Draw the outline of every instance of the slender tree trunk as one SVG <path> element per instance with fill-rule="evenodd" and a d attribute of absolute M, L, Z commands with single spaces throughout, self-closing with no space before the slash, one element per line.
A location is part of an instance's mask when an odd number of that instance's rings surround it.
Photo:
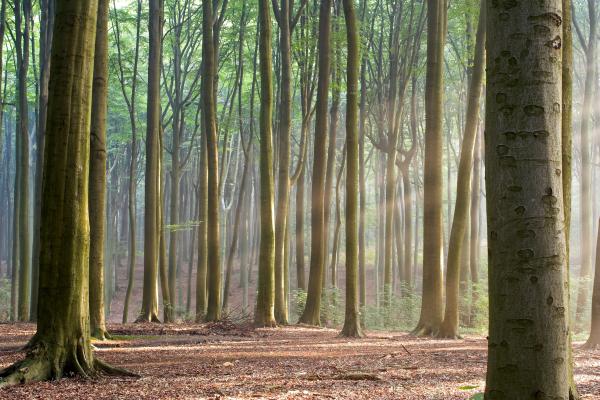
<path fill-rule="evenodd" d="M 330 70 L 330 34 L 331 0 L 322 0 L 320 4 L 318 45 L 319 49 L 319 71 L 316 106 L 314 151 L 312 185 L 311 234 L 311 257 L 307 299 L 305 308 L 299 322 L 311 325 L 320 325 L 320 310 L 323 281 L 325 256 L 324 237 L 325 230 L 324 201 L 327 133 L 328 114 L 327 110 Z"/>
<path fill-rule="evenodd" d="M 466 120 L 457 179 L 456 202 L 449 244 L 447 276 L 446 285 L 446 303 L 444 319 L 437 336 L 452 339 L 459 338 L 459 309 L 461 264 L 469 219 L 469 202 L 471 195 L 471 173 L 473 165 L 473 159 L 479 116 L 479 111 L 485 65 L 485 49 L 486 27 L 485 20 L 486 4 L 482 2 L 479 25 L 476 40 L 473 72 L 469 85 L 469 91 L 467 103 Z"/>
<path fill-rule="evenodd" d="M 567 235 L 564 228 L 569 206 L 564 203 L 563 190 L 562 133 L 562 25 L 562 0 L 554 0 L 543 3 L 523 2 L 512 8 L 500 8 L 489 2 L 487 10 L 488 59 L 496 60 L 487 70 L 486 129 L 486 169 L 490 286 L 490 327 L 486 398 L 574 398 L 571 388 L 568 288 L 565 271 L 568 264 Z M 547 71 L 541 80 L 539 71 Z"/>
<path fill-rule="evenodd" d="M 479 242 L 480 232 L 479 218 L 480 220 L 481 176 L 481 162 L 482 146 L 483 142 L 482 135 L 478 128 L 475 147 L 471 196 L 471 209 L 470 246 L 470 258 L 469 262 L 470 268 L 471 290 L 471 307 L 469 319 L 469 323 L 473 326 L 476 316 L 475 312 L 480 293 L 479 280 L 479 265 L 480 261 L 479 256 L 480 243 Z"/>
<path fill-rule="evenodd" d="M 27 78 L 29 67 L 30 32 L 31 16 L 31 0 L 15 0 L 14 5 L 15 19 L 17 67 L 17 120 L 19 140 L 19 152 L 17 169 L 19 170 L 18 188 L 20 205 L 18 209 L 19 260 L 18 289 L 18 320 L 23 321 L 29 320 L 30 303 L 30 281 L 31 273 L 29 215 L 29 155 L 30 151 L 29 136 L 29 111 L 27 95 Z"/>
<path fill-rule="evenodd" d="M 208 178 L 207 205 L 208 209 L 207 222 L 207 289 L 208 290 L 206 321 L 218 321 L 221 317 L 221 266 L 219 212 L 219 176 L 218 153 L 218 142 L 216 120 L 216 105 L 215 101 L 216 89 L 216 51 L 214 39 L 214 11 L 211 1 L 203 0 L 203 66 L 204 72 L 202 76 L 203 112 L 208 170 Z"/>
<path fill-rule="evenodd" d="M 42 186 L 42 174 L 43 168 L 45 135 L 47 112 L 49 75 L 50 73 L 50 52 L 51 52 L 54 21 L 55 5 L 54 7 L 55 0 L 41 0 L 40 5 L 40 72 L 39 95 L 39 110 L 36 134 L 36 142 L 37 150 L 36 159 L 34 205 L 32 254 L 32 276 L 30 317 L 33 322 L 37 319 L 37 313 L 39 273 L 39 254 L 41 199 Z"/>
<path fill-rule="evenodd" d="M 580 212 L 581 234 L 581 267 L 580 271 L 575 324 L 575 329 L 580 330 L 588 299 L 592 268 L 592 238 L 593 234 L 592 189 L 592 156 L 593 150 L 590 139 L 590 124 L 591 126 L 593 92 L 596 69 L 597 26 L 596 17 L 595 0 L 588 0 L 589 30 L 589 37 L 586 50 L 586 69 L 581 121 L 581 138 L 580 142 L 581 164 L 581 201 Z"/>
<path fill-rule="evenodd" d="M 149 39 L 148 84 L 146 149 L 145 194 L 144 229 L 144 272 L 142 306 L 138 321 L 143 322 L 158 322 L 158 289 L 157 291 L 160 236 L 159 227 L 159 214 L 157 205 L 160 193 L 159 183 L 160 163 L 160 113 L 160 78 L 162 46 L 162 33 L 164 10 L 163 0 L 150 0 L 149 21 Z M 132 239 L 136 239 L 133 234 Z"/>
<path fill-rule="evenodd" d="M 274 181 L 272 169 L 273 161 L 272 136 L 272 103 L 273 89 L 271 43 L 271 21 L 268 0 L 259 0 L 259 22 L 260 26 L 259 41 L 261 88 L 260 127 L 260 236 L 259 269 L 257 301 L 254 322 L 255 326 L 264 327 L 274 326 L 276 322 L 274 313 L 276 284 L 275 279 L 275 233 L 273 209 L 274 205 Z"/>
<path fill-rule="evenodd" d="M 305 291 L 307 290 L 305 272 L 304 229 L 305 183 L 306 166 L 302 166 L 302 170 L 297 181 L 296 196 L 296 258 L 297 280 L 297 288 Z"/>
<path fill-rule="evenodd" d="M 600 223 L 599 225 L 597 239 L 595 272 L 593 286 L 592 299 L 591 322 L 590 334 L 584 346 L 586 349 L 598 349 L 600 346 Z"/>
<path fill-rule="evenodd" d="M 89 290 L 90 326 L 92 337 L 102 340 L 109 338 L 105 322 L 104 287 L 104 250 L 106 211 L 106 159 L 107 155 L 106 140 L 107 99 L 108 93 L 108 22 L 109 0 L 98 0 L 98 6 L 92 96 L 92 112 L 90 140 L 89 200 L 88 204 L 90 220 Z"/>
<path fill-rule="evenodd" d="M 280 30 L 279 46 L 281 61 L 281 100 L 279 112 L 278 153 L 278 167 L 277 205 L 275 225 L 275 316 L 277 324 L 288 324 L 288 306 L 284 288 L 287 277 L 284 273 L 284 264 L 285 240 L 288 219 L 290 195 L 290 178 L 289 174 L 290 164 L 290 145 L 292 114 L 292 90 L 291 86 L 292 74 L 291 47 L 291 8 L 293 1 L 287 0 L 281 0 L 281 8 L 276 10 L 277 20 Z"/>
<path fill-rule="evenodd" d="M 196 322 L 203 320 L 206 312 L 207 298 L 206 284 L 207 272 L 207 228 L 208 206 L 207 200 L 208 198 L 208 167 L 206 151 L 206 140 L 204 136 L 201 139 L 201 144 L 199 168 L 199 194 L 198 198 L 199 206 L 198 246 L 197 276 L 196 281 Z"/>
<path fill-rule="evenodd" d="M 443 223 L 442 201 L 443 179 L 442 175 L 443 145 L 442 123 L 443 119 L 443 53 L 446 35 L 447 17 L 446 1 L 428 0 L 427 76 L 426 81 L 426 123 L 425 146 L 424 188 L 423 245 L 423 292 L 420 321 L 412 333 L 418 335 L 429 335 L 434 334 L 439 330 L 443 317 L 442 279 Z"/>
<path fill-rule="evenodd" d="M 358 124 L 359 110 L 358 103 L 360 51 L 359 46 L 360 42 L 358 24 L 353 0 L 343 0 L 343 4 L 346 26 L 348 49 L 347 80 L 346 140 L 347 163 L 346 182 L 346 295 L 345 318 L 342 335 L 346 337 L 363 337 L 361 325 L 359 306 L 359 281 L 358 277 L 359 269 L 359 243 L 358 232 L 359 218 L 358 214 L 359 202 L 359 142 L 359 133 Z"/>

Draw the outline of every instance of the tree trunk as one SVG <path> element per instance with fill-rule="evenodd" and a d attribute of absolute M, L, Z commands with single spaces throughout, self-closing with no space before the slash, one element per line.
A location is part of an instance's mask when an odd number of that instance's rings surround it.
<path fill-rule="evenodd" d="M 203 54 L 202 61 L 204 73 L 202 77 L 202 92 L 204 128 L 205 132 L 207 164 L 208 168 L 207 215 L 207 288 L 208 293 L 206 319 L 208 321 L 218 321 L 221 317 L 221 266 L 219 212 L 219 184 L 218 143 L 216 115 L 216 54 L 214 39 L 214 18 L 212 1 L 203 1 Z"/>
<path fill-rule="evenodd" d="M 308 289 L 306 305 L 299 322 L 316 326 L 320 326 L 320 309 L 324 270 L 325 253 L 324 226 L 325 222 L 324 213 L 324 206 L 325 174 L 328 114 L 327 109 L 330 72 L 330 34 L 331 0 L 322 0 L 320 4 L 318 45 L 319 49 L 319 71 L 316 106 L 314 152 L 312 182 L 311 237 L 311 253 Z"/>
<path fill-rule="evenodd" d="M 443 136 L 442 132 L 443 110 L 443 52 L 445 43 L 447 20 L 447 12 L 446 1 L 428 0 L 427 74 L 426 81 L 426 123 L 425 146 L 424 187 L 423 246 L 423 291 L 420 321 L 412 333 L 416 335 L 429 335 L 434 334 L 439 330 L 443 316 L 442 276 L 443 226 L 442 198 L 443 184 L 442 162 L 443 158 Z"/>
<path fill-rule="evenodd" d="M 466 120 L 457 179 L 456 202 L 449 244 L 446 289 L 446 303 L 444 319 L 437 336 L 452 339 L 459 338 L 459 308 L 461 264 L 464 249 L 463 248 L 469 220 L 469 202 L 471 194 L 471 173 L 473 165 L 473 159 L 479 116 L 479 110 L 485 64 L 485 3 L 482 2 L 479 25 L 477 32 L 473 72 L 469 85 L 469 91 L 467 103 Z"/>
<path fill-rule="evenodd" d="M 29 127 L 27 89 L 27 78 L 29 66 L 30 33 L 31 15 L 31 0 L 18 0 L 14 2 L 16 40 L 17 70 L 17 133 L 19 140 L 18 164 L 16 168 L 19 170 L 18 188 L 19 194 L 18 223 L 19 227 L 18 232 L 19 237 L 18 246 L 19 250 L 18 299 L 18 320 L 23 321 L 29 320 L 30 282 L 31 273 L 29 215 Z"/>
<path fill-rule="evenodd" d="M 359 253 L 358 222 L 359 164 L 359 139 L 358 118 L 359 110 L 358 103 L 359 99 L 358 86 L 360 57 L 359 42 L 360 44 L 358 23 L 353 0 L 343 0 L 343 4 L 346 26 L 348 49 L 347 80 L 346 143 L 347 170 L 346 175 L 346 295 L 345 318 L 342 335 L 346 337 L 362 337 L 363 335 L 360 318 L 359 303 L 359 282 L 358 275 Z"/>
<path fill-rule="evenodd" d="M 30 319 L 34 322 L 37 318 L 38 289 L 39 277 L 39 255 L 40 225 L 42 181 L 45 135 L 47 112 L 49 75 L 50 73 L 50 52 L 51 52 L 54 21 L 55 5 L 54 7 L 55 0 L 41 0 L 40 5 L 40 73 L 39 96 L 39 110 L 36 134 L 36 142 L 37 150 L 36 159 L 34 205 L 32 257 L 32 273 L 31 296 Z"/>
<path fill-rule="evenodd" d="M 114 373 L 118 371 L 95 358 L 91 347 L 87 292 L 88 288 L 89 234 L 88 209 L 88 178 L 93 67 L 97 4 L 95 0 L 74 2 L 59 0 L 57 4 L 56 20 L 49 89 L 49 104 L 46 135 L 46 156 L 43 180 L 40 247 L 40 298 L 38 316 L 37 332 L 28 345 L 30 349 L 26 358 L 0 372 L 0 388 L 28 382 L 59 378 L 71 374 L 89 377 L 101 372 Z M 71 90 L 65 95 L 65 87 Z"/>
<path fill-rule="evenodd" d="M 471 307 L 469 319 L 469 324 L 473 326 L 476 316 L 475 312 L 480 293 L 479 281 L 480 245 L 479 241 L 480 235 L 480 224 L 479 226 L 480 212 L 481 184 L 481 172 L 482 134 L 478 129 L 475 148 L 471 196 L 471 204 L 470 208 L 471 212 L 470 243 L 469 249 L 470 251 L 470 258 L 469 262 L 470 266 L 471 290 Z"/>
<path fill-rule="evenodd" d="M 260 26 L 259 43 L 261 87 L 260 128 L 260 237 L 259 270 L 257 302 L 254 320 L 255 327 L 268 327 L 275 326 L 276 322 L 274 313 L 276 284 L 275 279 L 275 233 L 273 209 L 274 205 L 274 181 L 272 169 L 273 161 L 272 138 L 272 103 L 273 89 L 271 43 L 271 21 L 268 0 L 259 0 L 259 22 Z"/>
<path fill-rule="evenodd" d="M 141 322 L 158 322 L 158 292 L 157 287 L 160 237 L 158 208 L 157 204 L 160 200 L 159 176 L 160 170 L 160 113 L 160 80 L 162 45 L 162 31 L 164 11 L 163 0 L 150 0 L 149 21 L 149 43 L 148 80 L 147 122 L 146 145 L 145 201 L 144 224 L 144 273 L 142 306 L 140 314 L 137 320 Z"/>
<path fill-rule="evenodd" d="M 568 255 L 564 225 L 568 208 L 563 198 L 562 127 L 562 19 L 562 0 L 554 0 L 543 3 L 523 2 L 512 8 L 501 7 L 489 2 L 487 10 L 488 59 L 494 61 L 487 70 L 486 127 L 486 169 L 490 286 L 490 327 L 486 398 L 545 398 L 570 399 L 571 395 L 568 286 L 565 273 Z"/>
<path fill-rule="evenodd" d="M 595 0 L 588 0 L 589 30 L 589 37 L 586 50 L 586 68 L 581 121 L 581 138 L 580 142 L 581 164 L 581 201 L 580 212 L 581 234 L 581 267 L 580 271 L 575 324 L 574 328 L 580 331 L 588 299 L 592 268 L 592 231 L 593 227 L 592 198 L 592 148 L 590 138 L 590 130 L 594 82 L 596 78 L 596 65 L 597 29 Z"/>
<path fill-rule="evenodd" d="M 89 287 L 90 327 L 92 337 L 101 340 L 108 338 L 105 321 L 104 290 L 104 248 L 106 213 L 106 159 L 107 155 L 106 140 L 107 99 L 108 93 L 108 22 L 109 0 L 98 0 L 97 27 L 96 34 L 92 102 L 92 114 L 90 140 L 89 200 L 90 230 Z"/>
<path fill-rule="evenodd" d="M 591 322 L 590 334 L 584 346 L 587 349 L 596 349 L 600 348 L 600 223 L 599 225 L 597 239 L 595 272 L 593 286 L 592 299 Z"/>

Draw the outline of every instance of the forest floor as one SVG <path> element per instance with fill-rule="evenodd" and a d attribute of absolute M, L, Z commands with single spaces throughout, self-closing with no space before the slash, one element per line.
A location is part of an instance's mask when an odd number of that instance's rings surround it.
<path fill-rule="evenodd" d="M 415 338 L 403 333 L 370 332 L 367 338 L 359 340 L 340 338 L 336 330 L 293 326 L 273 329 L 253 329 L 249 326 L 223 322 L 216 324 L 184 325 L 114 324 L 109 327 L 116 340 L 95 343 L 97 357 L 140 374 L 141 378 L 120 378 L 104 377 L 94 380 L 70 379 L 19 386 L 0 391 L 0 399 L 291 399 L 422 399 L 433 400 L 468 399 L 484 389 L 486 343 L 483 337 L 467 336 L 463 340 L 453 341 Z M 600 399 L 600 351 L 583 351 L 578 343 L 575 348 L 577 382 L 584 399 Z M 28 324 L 0 324 L 0 369 L 24 356 L 20 349 L 34 332 L 36 326 Z"/>

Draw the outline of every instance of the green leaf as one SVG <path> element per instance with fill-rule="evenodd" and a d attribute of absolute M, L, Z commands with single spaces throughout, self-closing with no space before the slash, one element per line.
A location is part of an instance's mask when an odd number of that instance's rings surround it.
<path fill-rule="evenodd" d="M 484 395 L 483 393 L 478 393 L 468 399 L 470 400 L 484 400 Z"/>
<path fill-rule="evenodd" d="M 462 390 L 470 390 L 478 388 L 478 386 L 468 385 L 463 385 L 465 386 L 460 386 L 459 389 Z"/>

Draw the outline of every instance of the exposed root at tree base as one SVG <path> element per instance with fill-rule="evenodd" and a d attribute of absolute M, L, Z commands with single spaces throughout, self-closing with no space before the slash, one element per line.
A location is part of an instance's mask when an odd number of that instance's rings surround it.
<path fill-rule="evenodd" d="M 100 341 L 110 340 L 114 339 L 112 337 L 106 330 L 99 329 L 92 333 L 91 337 L 95 340 Z"/>
<path fill-rule="evenodd" d="M 133 322 L 138 323 L 161 323 L 161 322 L 157 315 L 153 313 L 154 314 L 148 315 L 141 315 Z"/>
<path fill-rule="evenodd" d="M 29 349 L 25 358 L 13 364 L 0 372 L 0 389 L 17 385 L 54 379 L 59 379 L 66 375 L 80 376 L 86 379 L 91 379 L 101 375 L 116 376 L 139 377 L 139 375 L 127 370 L 109 365 L 98 359 L 94 358 L 90 362 L 85 355 L 86 353 L 81 344 L 76 345 L 66 357 L 50 356 L 46 345 L 42 342 L 36 342 L 35 337 L 28 343 Z"/>
<path fill-rule="evenodd" d="M 433 336 L 438 339 L 455 340 L 459 340 L 463 339 L 461 335 L 454 329 L 441 327 L 436 333 L 431 336 Z"/>
<path fill-rule="evenodd" d="M 441 329 L 438 327 L 433 326 L 425 324 L 419 324 L 410 334 L 410 335 L 418 337 L 435 337 Z"/>
<path fill-rule="evenodd" d="M 355 324 L 351 324 L 349 325 L 345 325 L 340 333 L 340 337 L 353 338 L 362 338 L 366 337 L 361 327 Z"/>

